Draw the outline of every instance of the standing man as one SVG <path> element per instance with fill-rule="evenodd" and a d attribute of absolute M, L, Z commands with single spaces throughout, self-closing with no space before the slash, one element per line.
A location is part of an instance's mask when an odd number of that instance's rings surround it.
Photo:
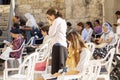
<path fill-rule="evenodd" d="M 116 14 L 117 20 L 117 24 L 114 24 L 114 26 L 118 27 L 116 28 L 116 32 L 120 37 L 120 11 L 116 11 L 115 16 Z"/>

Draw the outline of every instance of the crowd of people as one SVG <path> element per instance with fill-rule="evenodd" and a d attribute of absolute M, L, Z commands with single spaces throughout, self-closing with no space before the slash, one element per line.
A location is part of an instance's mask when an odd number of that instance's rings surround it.
<path fill-rule="evenodd" d="M 8 47 L 10 52 L 11 51 L 20 48 L 25 38 L 26 42 L 27 43 L 30 39 L 30 38 L 37 35 L 38 36 L 34 43 L 33 43 L 35 50 L 35 51 L 39 51 L 40 48 L 45 44 L 50 42 L 51 50 L 52 51 L 51 54 L 52 59 L 51 66 L 51 72 L 52 76 L 56 76 L 56 77 L 62 74 L 63 73 L 67 75 L 72 74 L 76 74 L 81 73 L 83 72 L 86 65 L 91 58 L 94 59 L 99 59 L 104 58 L 110 49 L 114 47 L 115 38 L 115 34 L 113 31 L 113 26 L 108 22 L 103 22 L 103 24 L 101 26 L 100 20 L 96 19 L 93 23 L 91 21 L 87 21 L 85 24 L 82 22 L 77 23 L 76 26 L 77 27 L 73 27 L 71 22 L 66 22 L 66 21 L 62 16 L 58 9 L 54 8 L 50 8 L 46 13 L 46 16 L 49 23 L 49 25 L 44 24 L 42 23 L 38 25 L 35 20 L 32 14 L 28 13 L 25 14 L 27 21 L 23 20 L 18 16 L 14 16 L 13 19 L 13 26 L 11 29 L 11 35 L 13 39 L 12 44 L 9 44 L 6 49 L 4 48 L 0 57 L 1 59 L 5 60 L 3 56 L 7 57 L 18 58 L 20 57 L 20 53 L 13 53 L 7 52 L 6 55 L 3 55 L 4 53 L 4 51 L 8 51 L 7 49 Z M 116 26 L 117 26 L 116 33 L 120 38 L 120 11 L 118 11 L 114 14 L 116 15 L 118 20 L 116 24 L 113 25 Z M 86 43 L 90 43 L 90 42 L 94 43 L 96 46 L 92 56 L 90 55 L 91 53 L 89 49 L 87 48 Z M 42 43 L 43 44 L 36 44 L 36 42 L 39 38 Z M 43 80 L 44 78 L 44 76 L 39 79 L 39 80 Z M 61 69 L 62 69 L 62 71 L 58 71 Z M 108 47 L 107 47 L 109 44 L 109 50 Z"/>

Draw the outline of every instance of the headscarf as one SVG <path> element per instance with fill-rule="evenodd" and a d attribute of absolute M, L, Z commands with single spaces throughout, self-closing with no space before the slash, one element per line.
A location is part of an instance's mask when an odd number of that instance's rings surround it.
<path fill-rule="evenodd" d="M 109 30 L 106 32 L 103 33 L 110 33 L 108 32 L 112 31 L 112 27 L 108 22 L 104 22 L 106 23 L 103 23 L 103 26 L 107 28 Z"/>
<path fill-rule="evenodd" d="M 28 20 L 27 19 L 26 26 L 28 26 L 38 28 L 38 26 L 35 19 L 34 19 L 33 15 L 29 14 L 31 13 L 26 13 L 25 16 Z"/>

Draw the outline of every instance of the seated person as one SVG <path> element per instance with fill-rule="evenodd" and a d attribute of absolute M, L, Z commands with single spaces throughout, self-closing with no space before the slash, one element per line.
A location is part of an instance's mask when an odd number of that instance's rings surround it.
<path fill-rule="evenodd" d="M 61 75 L 63 72 L 66 74 L 64 75 L 74 75 L 80 73 L 81 73 L 87 68 L 85 68 L 87 65 L 90 59 L 90 51 L 86 48 L 85 44 L 81 38 L 80 34 L 74 31 L 70 32 L 67 36 L 67 38 L 69 45 L 68 49 L 69 53 L 66 61 L 66 66 L 67 68 L 67 70 L 65 70 L 64 69 L 66 69 L 66 68 L 64 68 L 63 71 L 59 72 L 52 75 L 53 77 L 57 77 Z M 44 80 L 44 78 L 42 77 L 37 80 Z M 66 71 L 65 73 L 64 70 L 65 71 Z"/>
<path fill-rule="evenodd" d="M 105 22 L 102 27 L 103 29 L 103 33 L 101 37 L 96 39 L 98 41 L 96 42 L 100 44 L 95 46 L 97 47 L 96 48 L 94 52 L 93 56 L 95 59 L 100 58 L 104 58 L 106 56 L 108 48 L 105 46 L 114 44 L 115 40 L 114 38 L 115 36 L 113 30 L 112 32 L 112 28 L 109 23 Z M 110 49 L 113 47 L 112 45 Z"/>
<path fill-rule="evenodd" d="M 2 54 L 0 55 L 0 59 L 4 60 L 8 60 L 6 59 L 9 58 L 9 57 L 18 59 L 20 57 L 21 53 L 21 51 L 16 52 L 12 52 L 10 51 L 19 49 L 24 41 L 24 37 L 19 33 L 21 33 L 19 29 L 13 29 L 9 32 L 11 32 L 11 36 L 13 39 L 13 40 L 10 44 L 10 42 L 5 45 L 7 46 L 2 49 Z"/>
<path fill-rule="evenodd" d="M 38 46 L 36 46 L 37 48 L 36 48 L 36 51 L 38 51 L 39 52 L 42 47 L 44 47 L 44 49 L 42 49 L 43 54 L 42 54 L 44 58 L 48 54 L 48 52 L 46 52 L 47 50 L 46 49 L 49 49 L 49 47 L 45 46 L 45 44 L 49 44 L 50 40 L 49 36 L 48 35 L 49 26 L 43 26 L 43 27 L 41 27 L 41 32 L 44 38 L 42 44 Z M 36 63 L 35 68 L 36 71 L 42 71 L 45 70 L 46 67 L 46 60 L 44 62 L 38 62 L 38 63 Z M 44 47 L 45 46 L 45 47 Z M 45 51 L 44 50 L 45 50 Z M 46 52 L 46 53 L 45 52 Z"/>
<path fill-rule="evenodd" d="M 93 27 L 91 22 L 86 22 L 85 27 L 82 31 L 82 35 L 81 33 L 83 39 L 86 43 L 89 42 L 91 42 L 92 35 L 93 31 L 92 27 L 93 29 Z"/>
<path fill-rule="evenodd" d="M 42 44 L 41 44 L 37 47 L 36 45 L 37 49 L 35 50 L 39 50 L 43 45 L 44 47 L 44 44 L 48 43 L 50 40 L 49 35 L 48 37 L 49 26 L 45 26 L 41 27 L 41 34 L 42 34 L 44 38 Z"/>
<path fill-rule="evenodd" d="M 44 44 L 48 43 L 50 40 L 48 34 L 49 26 L 44 26 L 42 27 L 41 28 L 41 32 L 44 38 L 42 44 L 39 45 L 39 44 L 27 46 L 26 49 L 27 49 L 27 53 L 29 53 L 35 51 L 36 48 L 36 51 L 40 51 L 39 50 L 43 45 L 44 47 Z M 35 42 L 39 43 L 40 40 L 38 38 Z M 32 50 L 34 51 L 31 51 Z"/>

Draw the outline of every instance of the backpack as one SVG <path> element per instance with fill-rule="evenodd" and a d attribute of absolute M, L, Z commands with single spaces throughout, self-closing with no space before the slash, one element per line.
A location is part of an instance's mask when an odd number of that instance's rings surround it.
<path fill-rule="evenodd" d="M 30 30 L 31 36 L 35 36 L 36 34 L 40 39 L 42 36 L 41 31 L 37 28 L 32 28 L 31 32 Z"/>
<path fill-rule="evenodd" d="M 115 62 L 117 62 L 116 66 L 115 64 L 114 67 L 110 74 L 110 79 L 113 80 L 120 80 L 120 60 L 117 58 L 120 57 L 120 55 L 119 54 L 115 54 L 114 59 Z"/>
<path fill-rule="evenodd" d="M 0 31 L 0 35 L 1 37 L 3 33 L 1 29 Z"/>
<path fill-rule="evenodd" d="M 110 75 L 110 79 L 113 80 L 120 80 L 120 63 L 118 64 L 117 64 L 111 72 Z"/>

